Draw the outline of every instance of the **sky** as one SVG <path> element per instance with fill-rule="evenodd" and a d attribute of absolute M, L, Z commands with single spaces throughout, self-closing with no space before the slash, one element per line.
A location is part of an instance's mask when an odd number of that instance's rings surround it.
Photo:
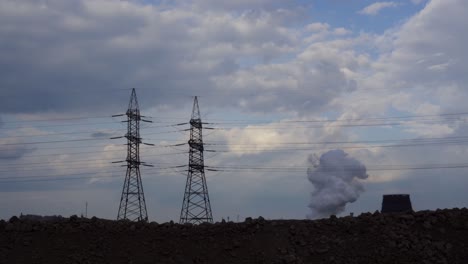
<path fill-rule="evenodd" d="M 174 167 L 188 164 L 188 145 L 174 146 L 188 141 L 188 125 L 176 125 L 190 120 L 193 97 L 198 96 L 202 119 L 210 129 L 204 129 L 205 155 L 206 175 L 214 220 L 256 217 L 292 219 L 306 219 L 316 186 L 308 180 L 307 168 L 314 168 L 310 160 L 332 150 L 343 150 L 349 158 L 367 167 L 367 176 L 352 180 L 363 188 L 355 202 L 347 204 L 340 216 L 380 210 L 383 194 L 400 193 L 410 194 L 414 210 L 461 207 L 468 205 L 467 121 L 468 71 L 468 36 L 466 32 L 468 2 L 463 0 L 346 1 L 342 0 L 320 1 L 241 0 L 233 1 L 199 0 L 152 1 L 82 0 L 0 0 L 0 219 L 20 214 L 63 215 L 82 214 L 88 202 L 88 216 L 116 219 L 126 169 L 113 161 L 126 160 L 125 139 L 108 139 L 126 134 L 125 118 L 112 115 L 125 113 L 132 88 L 136 88 L 141 112 L 153 123 L 141 123 L 142 140 L 156 146 L 141 146 L 141 159 L 155 166 L 141 168 L 149 221 L 178 221 L 187 173 Z"/>

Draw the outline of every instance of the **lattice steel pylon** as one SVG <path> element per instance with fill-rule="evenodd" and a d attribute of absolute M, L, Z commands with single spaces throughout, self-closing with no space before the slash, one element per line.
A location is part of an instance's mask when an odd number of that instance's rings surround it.
<path fill-rule="evenodd" d="M 203 153 L 204 149 L 202 135 L 202 123 L 200 115 L 197 96 L 196 98 L 195 96 L 193 105 L 192 116 L 190 122 L 191 127 L 190 131 L 189 150 L 189 161 L 188 172 L 180 218 L 180 223 L 188 223 L 197 224 L 205 222 L 213 223 L 213 219 L 207 185 L 204 170 L 204 158 Z"/>
<path fill-rule="evenodd" d="M 121 197 L 117 220 L 144 221 L 148 221 L 147 212 L 142 182 L 140 172 L 140 164 L 139 147 L 141 143 L 140 130 L 140 124 L 141 116 L 135 90 L 133 87 L 128 109 L 126 113 L 127 117 L 127 123 L 128 131 L 125 136 L 127 139 L 127 159 L 126 157 L 127 167 L 126 174 Z"/>

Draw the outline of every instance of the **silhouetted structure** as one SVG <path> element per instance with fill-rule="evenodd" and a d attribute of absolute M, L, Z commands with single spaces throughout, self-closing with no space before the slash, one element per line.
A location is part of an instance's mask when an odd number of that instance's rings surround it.
<path fill-rule="evenodd" d="M 213 219 L 204 170 L 204 158 L 203 153 L 204 149 L 202 135 L 202 123 L 200 115 L 197 97 L 194 98 L 192 116 L 190 122 L 191 127 L 190 131 L 189 150 L 189 161 L 188 172 L 180 219 L 180 223 L 187 223 L 198 224 L 204 222 L 212 223 Z"/>
<path fill-rule="evenodd" d="M 409 194 L 393 194 L 389 195 L 383 195 L 382 208 L 381 212 L 384 213 L 403 212 L 408 211 L 412 211 L 412 207 Z"/>
<path fill-rule="evenodd" d="M 23 215 L 21 212 L 21 214 L 19 217 L 20 220 L 25 221 L 29 221 L 48 222 L 56 222 L 61 221 L 67 219 L 59 215 L 46 216 L 29 214 Z"/>
<path fill-rule="evenodd" d="M 128 131 L 125 136 L 127 139 L 127 159 L 126 157 L 127 167 L 126 174 L 121 197 L 117 220 L 127 219 L 133 221 L 146 221 L 148 220 L 143 188 L 140 172 L 140 167 L 139 145 L 141 144 L 140 129 L 140 123 L 141 117 L 135 89 L 132 89 L 131 96 L 128 109 L 126 113 L 127 117 L 127 123 Z"/>

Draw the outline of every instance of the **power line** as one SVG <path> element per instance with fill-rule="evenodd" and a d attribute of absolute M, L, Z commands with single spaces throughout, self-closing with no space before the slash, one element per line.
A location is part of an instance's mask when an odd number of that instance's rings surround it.
<path fill-rule="evenodd" d="M 347 141 L 327 141 L 305 142 L 275 142 L 259 144 L 257 143 L 230 143 L 223 141 L 208 141 L 210 142 L 203 145 L 224 146 L 241 146 L 245 145 L 250 146 L 256 146 L 269 145 L 267 146 L 276 145 L 307 145 L 338 144 L 364 144 L 381 143 L 404 142 L 410 142 L 408 143 L 417 142 L 432 142 L 430 141 L 439 142 L 443 142 L 447 141 L 452 142 L 455 140 L 468 140 L 468 136 L 459 136 L 455 137 L 443 137 L 421 138 L 411 138 L 397 139 L 375 140 L 369 140 Z M 463 141 L 454 141 L 457 142 L 465 142 Z"/>
<path fill-rule="evenodd" d="M 413 121 L 406 121 L 408 122 L 379 123 L 357 124 L 337 124 L 325 125 L 303 126 L 289 126 L 291 125 L 283 126 L 278 126 L 278 123 L 274 126 L 252 127 L 242 127 L 242 129 L 251 130 L 271 130 L 278 129 L 276 130 L 286 129 L 290 130 L 291 129 L 323 128 L 336 127 L 349 127 L 353 128 L 366 127 L 372 127 L 403 126 L 407 126 L 414 125 L 414 123 L 409 123 Z M 205 127 L 205 129 L 220 130 L 226 130 L 235 129 L 239 127 Z M 446 124 L 446 122 L 440 121 L 433 121 L 431 122 L 425 122 L 424 125 L 442 124 Z M 464 122 L 468 122 L 468 120 L 458 120 Z"/>
<path fill-rule="evenodd" d="M 29 179 L 17 181 L 18 180 L 6 181 L 0 181 L 0 183 L 14 183 L 33 182 L 44 182 L 55 181 L 74 180 L 91 179 L 95 179 L 97 178 L 92 176 L 90 177 L 74 177 L 62 178 L 44 179 Z M 118 175 L 111 175 L 113 176 L 99 177 L 100 178 L 112 178 L 121 177 Z"/>
<path fill-rule="evenodd" d="M 365 117 L 359 118 L 337 119 L 329 119 L 323 120 L 319 119 L 311 120 L 289 120 L 279 121 L 272 119 L 259 119 L 255 120 L 247 119 L 237 119 L 215 118 L 208 118 L 204 124 L 214 123 L 218 121 L 225 123 L 228 121 L 235 123 L 239 122 L 248 124 L 261 122 L 268 123 L 276 122 L 283 123 L 301 123 L 328 122 L 344 122 L 355 121 L 378 120 L 405 119 L 413 119 L 433 117 L 444 117 L 467 116 L 468 112 L 458 112 L 456 113 L 444 113 L 438 114 L 416 115 L 393 116 L 379 117 Z M 167 119 L 172 120 L 176 119 L 185 120 L 187 119 L 183 117 L 153 117 L 156 119 Z"/>
<path fill-rule="evenodd" d="M 308 151 L 334 149 L 338 148 L 343 149 L 358 149 L 381 148 L 389 148 L 408 147 L 425 146 L 440 145 L 444 145 L 459 144 L 459 145 L 468 143 L 468 139 L 464 141 L 442 142 L 407 144 L 382 145 L 358 146 L 342 146 L 331 148 L 330 147 L 326 148 L 262 148 L 264 149 L 258 148 L 237 148 L 229 150 L 223 150 L 209 149 L 204 151 L 211 152 L 223 152 L 227 153 L 232 152 L 246 151 L 269 152 L 275 152 L 298 151 Z"/>
<path fill-rule="evenodd" d="M 250 121 L 258 122 L 273 123 L 273 122 L 280 123 L 318 123 L 341 122 L 348 122 L 363 121 L 367 121 L 371 120 L 373 121 L 401 119 L 417 119 L 426 120 L 422 118 L 433 117 L 431 118 L 438 117 L 453 117 L 447 120 L 453 120 L 455 116 L 464 116 L 468 115 L 468 112 L 462 112 L 458 113 L 447 113 L 443 114 L 423 115 L 415 115 L 380 117 L 365 117 L 361 118 L 339 119 L 326 119 L 304 120 L 281 120 L 277 121 L 273 120 L 244 120 L 240 119 L 234 120 L 229 121 L 238 121 L 229 123 L 232 124 L 238 124 L 239 121 L 241 125 L 242 124 L 249 124 L 254 123 Z M 226 121 L 226 119 L 213 119 L 211 121 L 204 122 L 204 124 L 225 124 L 229 122 L 211 122 L 219 120 Z M 438 120 L 436 119 L 429 119 L 429 121 L 434 120 Z M 459 120 L 458 118 L 454 120 Z"/>
<path fill-rule="evenodd" d="M 0 183 L 15 183 L 30 182 L 53 181 L 73 180 L 90 179 L 94 179 L 115 178 L 121 176 L 115 175 L 104 176 L 76 177 L 73 176 L 80 175 L 111 173 L 120 173 L 120 171 L 100 171 L 96 172 L 77 173 L 69 174 L 65 174 L 49 176 L 33 176 L 0 178 Z M 271 173 L 284 173 L 288 171 L 295 172 L 300 171 L 304 173 L 308 167 L 299 168 L 297 167 L 283 167 L 281 170 L 280 167 L 245 167 L 244 164 L 242 168 L 226 166 L 207 166 L 207 171 L 220 172 L 234 172 L 238 175 L 243 172 L 250 171 L 259 171 Z M 468 168 L 468 164 L 434 164 L 436 165 L 416 166 L 412 167 L 376 168 L 367 168 L 367 171 L 396 171 L 419 170 L 448 169 L 463 169 Z M 171 170 L 175 167 L 169 167 L 167 168 L 152 168 L 149 170 L 164 170 L 166 169 Z M 173 173 L 180 173 L 188 171 L 186 170 L 181 170 L 177 171 L 170 171 Z M 327 169 L 334 169 L 330 165 Z M 335 168 L 344 169 L 341 167 L 337 167 Z"/>
<path fill-rule="evenodd" d="M 65 174 L 57 174 L 37 175 L 31 176 L 33 175 L 23 176 L 14 176 L 0 177 L 0 180 L 12 179 L 16 179 L 37 178 L 57 177 L 61 177 L 71 176 L 78 175 L 92 174 L 111 173 L 120 173 L 123 171 L 119 170 L 114 170 L 116 171 L 99 171 L 77 172 Z M 178 168 L 186 167 L 186 165 L 179 165 L 177 166 L 156 167 L 150 167 L 152 168 L 148 170 L 154 170 L 152 171 L 159 170 L 166 170 Z"/>
<path fill-rule="evenodd" d="M 240 146 L 247 145 L 245 146 L 282 145 L 315 145 L 338 144 L 360 144 L 383 143 L 400 142 L 419 143 L 422 145 L 426 144 L 455 143 L 464 143 L 468 137 L 459 136 L 461 137 L 449 137 L 427 138 L 415 138 L 395 139 L 373 140 L 344 141 L 327 141 L 305 142 L 281 142 L 265 143 L 261 144 L 257 143 L 229 143 L 222 141 L 211 141 L 208 143 L 204 143 L 204 145 L 217 146 Z M 0 144 L 1 145 L 13 145 L 34 144 L 64 142 L 72 142 L 86 140 L 102 140 L 100 139 L 77 139 L 75 140 L 51 141 L 37 142 L 15 143 Z M 41 149 L 53 149 L 76 148 L 85 148 L 104 147 L 110 145 L 89 145 L 83 146 L 77 146 L 46 148 L 41 147 Z M 187 143 L 179 143 L 181 144 L 165 145 L 154 145 L 157 147 L 171 147 L 184 145 Z M 89 153 L 112 152 L 113 150 L 107 151 L 98 151 L 76 152 L 79 153 Z M 156 139 L 162 141 L 177 141 L 179 140 L 165 139 Z M 63 153 L 59 154 L 46 154 L 49 155 L 61 155 L 74 154 L 72 153 Z M 29 155 L 26 157 L 41 156 L 45 156 L 43 155 Z M 126 145 L 112 145 L 115 147 L 123 147 Z M 29 151 L 33 151 L 37 149 L 29 149 Z M 105 138 L 101 139 L 105 141 Z"/>
<path fill-rule="evenodd" d="M 24 166 L 4 167 L 0 167 L 0 172 L 5 174 L 20 173 L 34 171 L 45 170 L 50 171 L 52 165 L 48 164 L 43 164 L 39 165 L 30 165 L 26 167 Z M 69 165 L 65 162 L 62 164 L 54 164 L 54 169 L 57 169 L 61 171 L 71 171 L 83 169 L 83 164 L 76 164 Z M 102 163 L 83 163 L 86 165 L 86 169 L 102 169 L 107 167 L 99 166 Z M 176 168 L 181 166 L 174 163 L 163 162 L 155 161 L 148 161 L 156 164 L 168 166 L 173 165 L 177 165 Z M 168 168 L 173 168 L 171 167 L 153 167 L 151 168 L 161 168 L 159 169 Z M 105 163 L 108 167 L 112 167 L 112 165 L 109 161 L 109 163 Z"/>
<path fill-rule="evenodd" d="M 20 145 L 39 144 L 49 144 L 58 143 L 73 142 L 88 141 L 107 140 L 109 139 L 107 138 L 86 138 L 82 139 L 75 139 L 65 140 L 47 141 L 41 141 L 31 142 L 13 143 L 8 143 L 0 144 L 0 146 L 5 146 Z"/>
<path fill-rule="evenodd" d="M 35 165 L 41 165 L 46 166 L 50 165 L 73 164 L 99 164 L 103 162 L 109 162 L 115 159 L 87 159 L 83 160 L 75 159 L 71 161 L 54 161 L 45 163 L 43 162 L 18 163 L 14 164 L 9 164 L 4 166 L 0 166 L 0 168 L 14 168 Z M 356 146 L 344 146 L 338 147 L 341 149 L 361 149 L 374 148 L 403 147 L 426 146 L 426 145 L 457 144 L 459 145 L 468 143 L 468 140 L 457 140 L 459 141 L 429 142 L 424 142 L 412 144 L 398 144 L 390 145 Z M 223 153 L 243 151 L 271 152 L 305 151 L 333 149 L 335 148 L 319 148 L 321 149 L 313 148 L 277 148 L 273 149 L 259 148 L 237 148 L 229 150 L 206 150 L 206 152 L 218 152 Z M 171 155 L 187 155 L 187 152 L 180 152 L 176 153 L 161 153 L 146 155 L 146 157 L 162 156 Z M 82 152 L 85 153 L 95 153 L 93 152 Z M 166 145 L 169 147 L 170 145 Z"/>
<path fill-rule="evenodd" d="M 11 121 L 3 122 L 4 124 L 17 123 L 26 123 L 45 122 L 65 121 L 78 120 L 93 119 L 110 118 L 111 118 L 111 115 L 105 115 L 101 116 L 81 116 L 66 118 L 55 118 L 47 119 L 29 120 Z"/>
<path fill-rule="evenodd" d="M 122 124 L 119 122 L 101 122 L 97 123 L 79 123 L 65 124 L 47 125 L 33 126 L 36 128 L 54 127 L 58 127 L 77 126 L 88 126 L 93 125 L 112 124 Z M 0 127 L 1 130 L 12 129 L 16 129 L 31 128 L 31 126 L 21 126 L 19 127 Z"/>
<path fill-rule="evenodd" d="M 28 128 L 35 127 L 33 128 L 40 127 L 38 128 L 57 127 L 77 126 L 102 125 L 100 124 L 122 124 L 122 122 L 103 122 L 99 123 L 82 123 L 66 124 L 46 125 L 35 126 L 33 125 L 29 126 L 13 127 L 1 127 L 0 129 L 4 130 L 11 129 L 19 129 Z M 158 126 L 154 125 L 146 127 L 144 127 L 141 129 L 158 128 L 177 127 L 177 124 L 174 124 L 170 125 L 164 125 Z"/>
<path fill-rule="evenodd" d="M 399 142 L 402 143 L 407 142 L 409 143 L 404 144 L 360 146 L 342 146 L 339 148 L 346 149 L 380 148 L 395 147 L 409 147 L 418 146 L 435 145 L 464 144 L 468 143 L 468 137 L 447 137 L 443 138 L 423 138 L 395 140 L 356 141 L 317 142 L 297 142 L 277 143 L 278 145 L 289 144 L 344 144 L 367 143 Z M 248 151 L 274 152 L 285 151 L 309 151 L 315 149 L 307 148 L 274 148 L 276 149 L 265 148 L 264 145 L 258 144 L 257 145 L 251 144 L 241 144 L 214 143 L 205 145 L 236 146 L 242 146 L 246 145 L 250 146 L 246 148 L 244 147 L 229 150 L 215 149 L 206 151 L 213 152 L 225 152 Z M 88 159 L 82 160 L 73 159 L 75 160 L 65 162 L 61 161 L 55 161 L 44 164 L 44 162 L 31 163 L 9 164 L 5 166 L 1 166 L 0 168 L 14 168 L 19 166 L 44 165 L 55 165 L 75 163 L 99 163 L 114 160 L 112 159 Z M 83 152 L 54 154 L 56 155 L 69 155 L 93 153 L 115 152 L 118 150 L 110 150 L 108 151 L 95 151 Z M 148 157 L 172 155 L 185 155 L 188 153 L 184 151 L 185 152 L 171 153 L 161 153 L 146 155 Z M 171 147 L 185 145 L 187 143 L 180 143 L 182 144 L 166 145 L 158 145 L 162 147 Z M 45 154 L 41 155 L 36 155 L 24 156 L 27 157 L 48 156 L 53 154 Z M 262 148 L 256 148 L 253 146 L 263 146 Z"/>
<path fill-rule="evenodd" d="M 42 144 L 61 143 L 72 142 L 87 141 L 106 140 L 113 139 L 111 138 L 86 138 L 82 139 L 75 139 L 63 140 L 47 141 L 43 141 L 27 142 L 7 143 L 0 144 L 0 146 L 20 145 L 37 144 Z M 169 147 L 169 145 L 159 145 L 159 147 Z"/>
<path fill-rule="evenodd" d="M 310 167 L 250 167 L 243 165 L 241 167 L 229 166 L 207 166 L 210 171 L 238 172 L 241 171 L 254 171 L 279 172 L 283 173 L 286 171 L 302 171 L 304 172 Z M 451 169 L 468 168 L 468 162 L 463 164 L 438 164 L 422 166 L 406 167 L 398 167 L 378 168 L 366 167 L 367 171 L 393 171 L 416 170 L 420 170 L 443 169 Z M 350 171 L 354 170 L 350 167 L 348 168 L 341 166 L 325 166 L 327 167 L 313 169 L 316 171 L 324 171 L 326 172 L 335 170 L 346 171 Z"/>
<path fill-rule="evenodd" d="M 181 130 L 165 131 L 157 132 L 149 133 L 145 133 L 145 135 L 149 135 L 162 134 L 172 134 L 178 132 L 189 131 L 189 129 L 183 129 L 185 130 Z"/>
<path fill-rule="evenodd" d="M 87 154 L 94 153 L 92 154 L 99 153 L 119 152 L 121 151 L 119 150 L 105 150 L 101 151 L 90 151 L 78 152 L 58 153 L 46 154 L 30 155 L 26 155 L 21 158 L 25 158 L 38 157 L 45 156 L 61 156 L 70 155 Z M 182 154 L 186 154 L 186 152 L 181 152 L 177 153 L 162 153 L 155 155 L 150 155 L 153 156 L 160 156 L 171 155 Z M 144 151 L 148 152 L 149 151 L 155 151 L 152 149 L 146 149 L 142 151 Z M 123 144 L 122 146 L 118 146 L 121 147 L 125 147 Z"/>
<path fill-rule="evenodd" d="M 333 126 L 334 127 L 358 127 L 381 126 L 410 125 L 405 123 L 375 123 L 371 124 L 338 124 L 328 125 L 327 127 Z M 89 139 L 77 139 L 73 140 L 47 141 L 31 142 L 23 143 L 12 143 L 0 144 L 1 145 L 15 145 L 34 144 L 57 143 L 70 142 L 74 141 L 95 140 L 100 140 L 97 138 L 91 138 Z M 273 127 L 243 127 L 242 129 L 266 130 L 277 129 L 283 129 L 306 128 L 322 128 L 322 126 L 295 126 L 293 127 L 289 126 L 287 127 L 275 126 Z M 28 135 L 12 136 L 7 138 L 34 137 L 41 137 L 62 135 L 77 134 L 84 134 L 89 132 L 60 132 L 62 133 L 53 133 L 38 135 Z M 162 131 L 160 132 L 146 133 L 146 135 L 164 134 L 171 134 L 177 132 L 185 132 L 190 130 L 188 129 L 184 129 L 182 130 Z M 297 121 L 283 121 L 283 123 L 302 122 L 321 122 L 344 121 L 342 120 L 315 120 L 309 121 L 299 120 Z M 145 128 L 148 129 L 160 128 L 169 127 L 174 127 L 184 125 L 188 123 L 180 123 L 178 124 L 169 125 L 161 126 L 152 126 Z M 237 127 L 209 127 L 204 129 L 221 130 L 229 130 Z M 95 131 L 88 131 L 91 133 L 105 133 L 107 132 Z M 359 120 L 365 120 L 363 119 L 353 119 L 354 121 Z M 432 121 L 437 123 L 441 123 L 441 121 Z M 81 124 L 68 124 L 71 125 L 83 125 Z M 445 114 L 448 115 L 457 115 L 457 114 Z M 407 116 L 405 117 L 399 117 L 402 118 L 406 118 L 411 116 Z M 467 113 L 457 113 L 460 115 Z M 378 119 L 384 119 L 383 117 Z M 216 124 L 222 124 L 221 122 Z M 428 116 L 433 116 L 431 115 L 425 115 Z"/>
<path fill-rule="evenodd" d="M 34 135 L 28 135 L 10 136 L 6 137 L 7 139 L 16 138 L 23 138 L 40 137 L 44 137 L 62 135 L 83 134 L 103 133 L 106 134 L 113 135 L 119 132 L 115 131 L 111 132 L 95 131 L 84 131 L 82 132 L 66 132 L 54 133 L 50 133 Z"/>
<path fill-rule="evenodd" d="M 8 136 L 3 139 L 24 138 L 33 138 L 52 137 L 64 135 L 69 135 L 90 134 L 101 133 L 104 135 L 98 137 L 104 139 L 117 134 L 120 132 L 123 132 L 124 130 L 115 130 L 111 132 L 97 131 L 91 131 L 69 132 L 49 133 L 34 135 L 22 135 Z M 188 131 L 188 129 L 183 129 L 185 130 L 178 130 L 155 132 L 149 133 L 145 133 L 145 135 L 167 134 L 170 134 L 181 131 Z M 155 127 L 150 127 L 153 128 Z"/>
<path fill-rule="evenodd" d="M 126 147 L 126 144 L 113 144 L 107 143 L 109 144 L 100 144 L 86 145 L 70 146 L 52 147 L 45 147 L 41 146 L 41 150 L 59 149 L 80 148 L 94 148 L 110 146 L 117 147 Z M 25 151 L 34 151 L 37 149 L 33 148 L 29 148 L 31 149 L 25 149 Z M 7 149 L 0 149 L 0 153 L 2 151 L 10 151 Z M 143 147 L 147 147 L 149 146 L 143 145 L 141 146 Z M 162 140 L 165 141 L 167 140 Z"/>
<path fill-rule="evenodd" d="M 442 121 L 444 120 L 430 119 L 423 119 L 430 117 L 443 117 L 447 120 L 463 121 L 461 119 L 453 117 L 460 116 L 464 116 L 468 115 L 468 112 L 461 112 L 459 113 L 447 113 L 443 114 L 421 115 L 394 116 L 392 117 L 370 117 L 346 119 L 330 119 L 322 120 L 318 119 L 314 120 L 278 120 L 280 121 L 272 120 L 253 120 L 231 119 L 233 120 L 225 119 L 213 119 L 209 122 L 204 122 L 204 124 L 255 124 L 259 122 L 268 123 L 319 123 L 342 122 L 347 122 L 366 121 L 405 119 L 420 119 L 423 121 Z M 15 121 L 3 122 L 4 124 L 17 123 L 28 123 L 54 121 L 63 121 L 80 120 L 102 118 L 109 118 L 112 116 L 80 116 L 82 117 L 63 118 L 49 119 L 33 120 Z M 81 123 L 61 124 L 41 126 L 34 126 L 37 127 L 50 127 L 65 126 L 88 125 L 113 124 L 121 123 L 113 121 L 115 122 L 85 123 Z M 189 124 L 187 123 L 180 123 L 178 124 L 160 126 L 151 126 L 147 128 L 160 127 L 171 127 Z M 145 118 L 166 119 L 186 119 L 181 117 L 164 118 L 162 117 L 147 117 Z M 3 127 L 2 129 L 11 129 L 28 128 L 30 127 Z M 171 123 L 173 122 L 157 121 L 160 123 Z M 232 122 L 213 122 L 214 121 L 230 121 Z M 371 125 L 382 125 L 380 124 L 368 124 Z M 445 117 L 451 117 L 450 119 Z"/>
<path fill-rule="evenodd" d="M 64 177 L 71 176 L 84 175 L 93 174 L 112 173 L 119 173 L 122 171 L 116 171 L 97 171 L 83 172 L 79 172 L 67 174 L 62 174 L 44 175 L 24 176 L 16 176 L 0 177 L 0 180 L 6 180 L 17 179 L 44 178 Z"/>
<path fill-rule="evenodd" d="M 23 163 L 9 164 L 0 166 L 0 168 L 12 168 L 28 166 L 33 165 L 48 165 L 73 164 L 77 163 L 94 164 L 98 163 L 99 164 L 103 162 L 108 162 L 115 161 L 115 157 L 110 159 L 91 159 L 79 160 L 65 161 L 45 162 L 35 162 Z M 159 154 L 156 154 L 152 155 L 145 155 L 148 157 L 156 156 L 160 156 Z"/>

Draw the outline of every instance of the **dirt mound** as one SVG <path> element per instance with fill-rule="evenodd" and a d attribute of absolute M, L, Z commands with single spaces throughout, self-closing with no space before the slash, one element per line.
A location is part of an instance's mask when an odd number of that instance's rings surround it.
<path fill-rule="evenodd" d="M 248 219 L 242 223 L 220 223 L 195 226 L 170 223 L 137 223 L 73 217 L 55 221 L 26 221 L 14 217 L 7 222 L 0 221 L 0 263 L 188 263 L 355 263 L 468 263 L 468 208 L 397 214 L 364 213 L 357 217 L 330 218 L 316 221 L 302 220 L 279 220 L 267 221 L 262 218 Z"/>

